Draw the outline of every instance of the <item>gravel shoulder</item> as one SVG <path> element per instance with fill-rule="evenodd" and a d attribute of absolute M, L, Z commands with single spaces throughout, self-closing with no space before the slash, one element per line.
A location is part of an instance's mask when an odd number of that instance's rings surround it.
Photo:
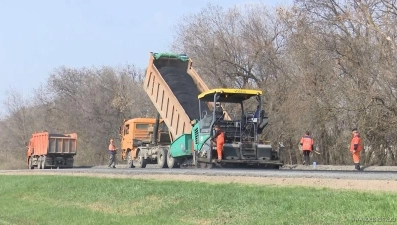
<path fill-rule="evenodd" d="M 112 169 L 101 166 L 91 168 L 87 168 L 36 170 L 0 170 L 0 175 L 55 175 L 84 176 L 110 178 L 137 179 L 142 179 L 168 181 L 190 181 L 216 183 L 227 183 L 251 185 L 282 186 L 288 187 L 299 186 L 321 188 L 327 188 L 345 190 L 393 192 L 397 192 L 397 168 L 393 167 L 368 167 L 362 172 L 357 172 L 353 170 L 351 166 L 317 166 L 316 168 L 301 166 L 296 166 L 292 168 L 285 167 L 279 170 L 219 169 L 208 170 L 190 169 L 160 169 L 150 164 L 151 168 L 141 169 L 129 169 L 124 165 L 118 165 L 116 169 Z"/>

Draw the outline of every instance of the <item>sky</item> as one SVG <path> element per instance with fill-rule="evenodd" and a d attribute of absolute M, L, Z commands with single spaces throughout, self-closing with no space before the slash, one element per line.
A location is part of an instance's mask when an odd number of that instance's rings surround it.
<path fill-rule="evenodd" d="M 154 0 L 148 1 L 132 0 L 15 0 L 0 0 L 0 108 L 5 99 L 7 90 L 14 89 L 27 98 L 32 95 L 34 89 L 45 83 L 51 72 L 61 66 L 65 66 L 77 68 L 86 67 L 117 66 L 132 64 L 143 70 L 148 62 L 149 52 L 158 52 L 169 51 L 173 37 L 173 27 L 184 16 L 199 12 L 209 3 L 227 8 L 236 4 L 241 5 L 248 2 L 261 2 L 269 6 L 284 5 L 292 2 L 292 0 L 215 0 L 211 1 L 205 0 L 190 1 L 174 0 Z"/>

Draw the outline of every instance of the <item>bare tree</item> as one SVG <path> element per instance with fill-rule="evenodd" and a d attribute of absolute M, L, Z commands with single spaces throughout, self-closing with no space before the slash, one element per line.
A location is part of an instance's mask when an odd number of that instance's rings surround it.
<path fill-rule="evenodd" d="M 61 68 L 53 74 L 48 81 L 51 92 L 57 96 L 54 111 L 59 125 L 72 130 L 80 131 L 80 148 L 82 152 L 79 156 L 84 161 L 92 164 L 101 163 L 105 158 L 107 153 L 106 149 L 109 138 L 118 138 L 119 127 L 124 119 L 141 116 L 148 111 L 153 111 L 152 106 L 147 104 L 148 98 L 145 96 L 141 86 L 142 78 L 133 66 L 128 66 L 124 68 L 116 69 L 108 67 L 104 67 L 100 69 L 83 69 L 79 70 L 66 68 Z M 141 111 L 142 107 L 147 107 L 145 112 Z"/>
<path fill-rule="evenodd" d="M 79 69 L 63 67 L 56 69 L 49 77 L 47 83 L 34 91 L 34 96 L 30 99 L 24 99 L 17 91 L 11 91 L 7 94 L 8 98 L 5 104 L 7 111 L 7 115 L 0 124 L 8 132 L 1 132 L 2 138 L 1 144 L 7 149 L 20 149 L 10 153 L 10 157 L 23 162 L 26 152 L 25 143 L 33 132 L 40 132 L 46 130 L 53 133 L 67 133 L 76 132 L 78 136 L 78 152 L 76 159 L 76 164 L 90 165 L 101 164 L 107 156 L 107 145 L 110 138 L 118 139 L 119 127 L 124 119 L 136 117 L 155 117 L 154 108 L 142 88 L 142 72 L 130 65 L 118 68 L 103 67 L 99 69 L 95 68 L 83 68 Z"/>
<path fill-rule="evenodd" d="M 348 148 L 352 127 L 359 127 L 365 146 L 363 157 L 364 164 L 394 165 L 397 152 L 394 134 L 397 129 L 397 80 L 396 71 L 397 9 L 395 1 L 375 0 L 360 1 L 356 0 L 335 1 L 297 0 L 291 8 L 270 8 L 262 4 L 246 4 L 242 7 L 224 8 L 210 4 L 197 13 L 176 24 L 173 51 L 187 53 L 194 61 L 195 67 L 209 87 L 255 88 L 263 91 L 265 109 L 271 120 L 263 135 L 264 139 L 271 140 L 274 145 L 282 141 L 285 147 L 281 155 L 287 163 L 302 163 L 297 146 L 300 138 L 307 129 L 311 132 L 317 147 L 322 153 L 316 160 L 328 164 L 351 164 Z M 46 84 L 36 90 L 34 99 L 24 99 L 15 91 L 8 93 L 8 99 L 5 103 L 7 114 L 0 122 L 0 126 L 9 132 L 2 132 L 0 144 L 8 149 L 22 149 L 17 153 L 22 155 L 23 143 L 35 130 L 50 130 L 57 132 L 77 132 L 79 136 L 79 148 L 78 161 L 87 164 L 99 164 L 105 159 L 107 142 L 110 137 L 117 138 L 122 119 L 136 117 L 154 117 L 156 110 L 142 89 L 143 72 L 131 65 L 118 68 L 74 68 L 60 67 L 52 73 Z"/>
<path fill-rule="evenodd" d="M 272 13 L 263 5 L 249 5 L 239 8 L 234 7 L 226 9 L 210 4 L 199 13 L 178 24 L 174 46 L 176 50 L 189 53 L 200 73 L 213 86 L 261 88 L 265 94 L 265 107 L 269 114 L 271 121 L 265 135 L 276 143 L 282 141 L 287 147 L 282 156 L 290 163 L 300 162 L 297 144 L 305 130 L 311 130 L 318 147 L 323 153 L 319 160 L 325 163 L 350 163 L 348 148 L 351 128 L 357 127 L 361 130 L 365 145 L 364 158 L 365 163 L 375 163 L 379 164 L 392 163 L 396 153 L 392 146 L 396 145 L 391 137 L 396 128 L 395 67 L 396 27 L 396 8 L 393 2 L 377 0 L 367 1 L 329 1 L 297 0 L 292 8 L 278 8 Z"/>

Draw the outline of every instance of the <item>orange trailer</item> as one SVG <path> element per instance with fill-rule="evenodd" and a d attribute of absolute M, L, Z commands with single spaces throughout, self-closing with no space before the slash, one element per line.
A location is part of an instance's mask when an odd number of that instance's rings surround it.
<path fill-rule="evenodd" d="M 77 152 L 77 133 L 67 134 L 51 134 L 47 132 L 33 133 L 30 140 L 27 144 L 27 160 L 28 168 L 32 170 L 35 166 L 39 169 L 42 169 L 55 167 L 66 168 L 73 168 L 74 158 Z"/>

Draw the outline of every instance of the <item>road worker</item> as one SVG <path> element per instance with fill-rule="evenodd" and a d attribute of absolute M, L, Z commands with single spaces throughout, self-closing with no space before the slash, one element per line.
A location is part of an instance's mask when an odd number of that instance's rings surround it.
<path fill-rule="evenodd" d="M 116 150 L 117 152 L 118 148 L 116 148 L 114 144 L 114 140 L 112 139 L 110 139 L 110 143 L 108 149 L 109 159 L 109 163 L 108 167 L 111 168 L 117 168 L 115 167 L 116 161 Z"/>
<path fill-rule="evenodd" d="M 222 158 L 222 152 L 224 144 L 224 131 L 221 130 L 219 125 L 216 125 L 215 128 L 215 134 L 210 139 L 216 143 L 217 152 L 218 162 L 221 162 Z"/>
<path fill-rule="evenodd" d="M 360 170 L 360 153 L 362 149 L 362 145 L 360 136 L 356 128 L 355 127 L 352 131 L 352 137 L 350 147 L 350 151 L 352 155 L 356 170 Z"/>
<path fill-rule="evenodd" d="M 309 131 L 306 131 L 305 135 L 301 138 L 300 143 L 300 144 L 302 147 L 303 154 L 304 156 L 304 165 L 310 165 L 310 153 L 312 152 L 313 148 L 314 141 L 312 137 L 310 137 L 310 135 Z"/>

